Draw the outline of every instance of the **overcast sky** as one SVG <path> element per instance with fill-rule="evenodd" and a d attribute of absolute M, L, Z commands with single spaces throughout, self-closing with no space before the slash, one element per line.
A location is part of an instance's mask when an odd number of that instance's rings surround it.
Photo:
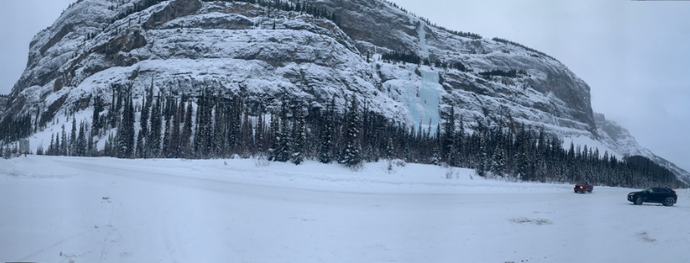
<path fill-rule="evenodd" d="M 488 38 L 498 37 L 517 42 L 555 57 L 591 86 L 593 110 L 626 127 L 642 146 L 690 171 L 690 1 L 562 0 L 500 0 L 478 1 L 432 0 L 391 0 L 411 12 L 451 29 L 476 33 Z M 5 0 L 0 12 L 0 94 L 8 94 L 25 68 L 30 40 L 39 31 L 50 25 L 73 0 Z"/>

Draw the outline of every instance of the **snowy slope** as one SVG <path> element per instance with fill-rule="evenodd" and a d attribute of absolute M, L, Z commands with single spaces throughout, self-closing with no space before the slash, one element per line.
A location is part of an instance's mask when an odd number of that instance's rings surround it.
<path fill-rule="evenodd" d="M 386 162 L 366 164 L 362 172 L 354 172 L 338 165 L 327 165 L 311 162 L 298 166 L 282 163 L 272 163 L 267 167 L 257 160 L 132 160 L 30 156 L 0 161 L 0 260 L 5 261 L 72 262 L 424 262 L 563 262 L 581 261 L 584 252 L 588 262 L 690 262 L 690 226 L 683 221 L 690 216 L 690 191 L 678 189 L 679 199 L 674 208 L 653 204 L 634 206 L 626 200 L 626 194 L 634 189 L 595 187 L 592 194 L 574 194 L 571 185 L 503 182 L 471 176 L 475 171 L 411 164 L 388 171 Z"/>

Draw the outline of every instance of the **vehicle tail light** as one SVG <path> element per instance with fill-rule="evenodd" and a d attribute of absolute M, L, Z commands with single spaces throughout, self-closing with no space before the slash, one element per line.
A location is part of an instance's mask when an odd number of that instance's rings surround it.
<path fill-rule="evenodd" d="M 675 191 L 671 189 L 671 191 L 675 194 L 677 193 Z"/>

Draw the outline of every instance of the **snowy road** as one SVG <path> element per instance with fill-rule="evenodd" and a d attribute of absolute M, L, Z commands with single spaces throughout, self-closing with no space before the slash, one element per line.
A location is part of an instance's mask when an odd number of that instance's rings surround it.
<path fill-rule="evenodd" d="M 690 196 L 688 190 L 677 190 L 680 199 L 675 207 L 665 207 L 654 204 L 633 206 L 624 198 L 632 189 L 596 187 L 593 194 L 573 194 L 571 185 L 504 182 L 471 177 L 471 170 L 458 169 L 453 171 L 453 179 L 446 179 L 447 168 L 409 164 L 387 172 L 385 163 L 368 164 L 362 172 L 353 172 L 336 165 L 324 165 L 310 162 L 301 166 L 277 163 L 263 166 L 255 160 L 131 160 L 48 157 L 34 156 L 0 161 L 0 261 L 101 262 L 191 262 L 196 261 L 231 262 L 595 262 L 690 262 Z"/>

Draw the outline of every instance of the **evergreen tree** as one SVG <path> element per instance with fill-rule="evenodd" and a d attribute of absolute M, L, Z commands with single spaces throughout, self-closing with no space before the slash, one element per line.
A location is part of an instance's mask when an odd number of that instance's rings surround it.
<path fill-rule="evenodd" d="M 147 138 L 145 144 L 148 148 L 147 150 L 148 154 L 144 155 L 148 158 L 156 158 L 160 157 L 161 145 L 161 135 L 162 131 L 161 114 L 162 103 L 161 98 L 163 97 L 159 94 L 156 99 L 151 109 L 150 124 L 150 130 Z"/>
<path fill-rule="evenodd" d="M 502 145 L 497 144 L 496 147 L 493 152 L 493 157 L 492 157 L 490 169 L 493 175 L 498 176 L 504 176 L 505 172 L 506 162 L 506 154 L 504 148 L 500 146 Z"/>
<path fill-rule="evenodd" d="M 135 154 L 136 158 L 146 158 L 145 151 L 146 153 L 144 142 L 144 129 L 140 129 L 140 130 L 138 133 L 136 143 L 136 147 Z"/>
<path fill-rule="evenodd" d="M 163 150 L 162 155 L 166 158 L 171 158 L 173 157 L 172 153 L 171 142 L 172 127 L 171 126 L 171 120 L 170 118 L 166 118 L 164 130 L 163 145 Z"/>
<path fill-rule="evenodd" d="M 388 138 L 386 145 L 386 159 L 390 160 L 393 158 L 394 154 L 394 148 L 392 138 Z"/>
<path fill-rule="evenodd" d="M 80 124 L 77 140 L 76 146 L 76 150 L 77 156 L 86 156 L 87 148 L 87 144 L 85 130 L 85 123 L 82 121 Z"/>
<path fill-rule="evenodd" d="M 279 119 L 275 114 L 271 114 L 269 133 L 270 141 L 271 145 L 268 150 L 268 160 L 271 161 L 277 161 L 277 152 L 278 146 L 280 142 L 279 125 Z"/>
<path fill-rule="evenodd" d="M 94 136 L 88 136 L 87 141 L 87 149 L 86 156 L 90 156 L 93 157 L 97 156 L 97 147 L 94 142 Z M 90 134 L 94 134 L 93 129 L 93 127 L 90 133 Z"/>
<path fill-rule="evenodd" d="M 66 133 L 64 123 L 62 126 L 61 136 L 62 138 L 60 147 L 60 151 L 59 155 L 62 156 L 67 156 L 68 154 L 68 147 L 69 143 L 67 138 L 68 138 Z"/>
<path fill-rule="evenodd" d="M 333 148 L 334 132 L 334 119 L 335 98 L 333 98 L 328 106 L 327 105 L 326 115 L 324 118 L 324 125 L 322 134 L 321 143 L 319 150 L 319 161 L 327 164 L 333 162 L 332 152 Z"/>
<path fill-rule="evenodd" d="M 444 161 L 450 165 L 454 165 L 454 160 L 453 156 L 455 140 L 455 129 L 456 131 L 455 122 L 455 115 L 454 108 L 455 107 L 451 106 L 449 111 L 445 117 L 444 129 L 442 137 L 442 156 Z"/>
<path fill-rule="evenodd" d="M 54 144 L 54 134 L 51 133 L 51 138 L 49 146 L 47 150 L 46 155 L 54 155 L 54 147 L 55 149 Z"/>
<path fill-rule="evenodd" d="M 241 101 L 239 96 L 233 96 L 232 102 L 228 106 L 226 113 L 227 117 L 226 124 L 228 125 L 227 140 L 227 146 L 229 154 L 233 154 L 240 153 L 241 127 Z"/>
<path fill-rule="evenodd" d="M 204 92 L 199 100 L 199 109 L 197 115 L 198 115 L 197 130 L 196 134 L 194 138 L 195 142 L 195 158 L 206 158 L 211 155 L 213 138 L 213 126 L 212 111 L 213 107 L 211 97 L 208 92 Z"/>
<path fill-rule="evenodd" d="M 92 116 L 92 124 L 91 137 L 98 135 L 102 126 L 100 118 L 100 113 L 103 109 L 102 101 L 99 94 L 94 99 L 93 107 L 94 107 L 93 113 Z"/>
<path fill-rule="evenodd" d="M 192 155 L 191 140 L 193 128 L 193 123 L 192 119 L 193 113 L 193 107 L 191 101 L 186 101 L 187 107 L 184 113 L 184 124 L 180 141 L 180 147 L 181 151 L 180 155 L 185 158 L 190 158 Z"/>
<path fill-rule="evenodd" d="M 350 107 L 348 109 L 346 123 L 346 131 L 344 139 L 345 146 L 340 157 L 340 163 L 341 163 L 349 167 L 358 167 L 362 162 L 361 148 L 359 135 L 360 129 L 360 122 L 356 97 L 352 96 Z"/>
<path fill-rule="evenodd" d="M 215 101 L 215 105 L 213 133 L 213 148 L 214 157 L 223 157 L 227 154 L 225 153 L 226 147 L 226 142 L 225 140 L 227 136 L 226 132 L 226 126 L 224 121 L 225 117 L 225 105 L 221 102 L 219 93 Z"/>
<path fill-rule="evenodd" d="M 76 151 L 77 145 L 77 136 L 76 119 L 74 116 L 72 122 L 72 127 L 70 135 L 70 141 L 69 145 L 68 154 L 66 155 L 73 156 L 77 156 L 77 149 Z"/>
<path fill-rule="evenodd" d="M 475 167 L 476 173 L 480 176 L 485 176 L 487 171 L 488 171 L 488 167 L 487 163 L 489 158 L 486 156 L 488 155 L 487 150 L 486 140 L 482 139 L 480 139 L 480 146 L 477 153 L 477 160 L 476 169 Z"/>
<path fill-rule="evenodd" d="M 55 146 L 53 150 L 52 155 L 56 155 L 57 156 L 61 155 L 60 150 L 61 152 L 60 134 L 61 133 L 57 132 L 55 138 L 56 136 Z"/>
<path fill-rule="evenodd" d="M 275 160 L 279 162 L 286 162 L 290 160 L 290 148 L 291 143 L 290 138 L 291 138 L 289 125 L 288 114 L 287 101 L 283 100 L 281 108 L 280 119 L 280 128 L 277 132 L 277 135 L 275 139 L 277 143 L 277 147 L 275 153 Z"/>
<path fill-rule="evenodd" d="M 263 109 L 263 105 L 259 105 L 258 114 L 258 118 L 255 131 L 255 138 L 256 148 L 257 152 L 261 153 L 266 151 L 265 144 L 265 134 L 264 136 L 265 131 L 265 127 Z"/>
<path fill-rule="evenodd" d="M 250 119 L 249 120 L 249 115 L 248 111 L 243 111 L 243 119 L 241 127 L 241 145 L 243 157 L 249 157 L 252 152 L 253 154 L 255 147 L 254 137 L 253 130 L 253 125 Z"/>
<path fill-rule="evenodd" d="M 302 111 L 301 107 L 298 107 L 294 127 L 295 132 L 294 133 L 292 148 L 292 154 L 291 158 L 293 163 L 297 165 L 303 163 L 305 158 L 304 154 L 305 146 L 306 135 L 305 130 L 305 120 Z"/>
<path fill-rule="evenodd" d="M 117 158 L 132 158 L 134 154 L 135 133 L 134 126 L 134 111 L 132 97 L 130 96 L 126 96 L 128 97 L 125 101 L 122 120 L 119 126 L 117 136 Z"/>
<path fill-rule="evenodd" d="M 182 119 L 184 118 L 185 110 L 184 106 L 181 102 L 176 108 L 176 112 L 173 118 L 172 129 L 171 133 L 170 152 L 171 150 L 170 156 L 176 158 L 181 157 L 181 130 L 180 132 Z"/>
<path fill-rule="evenodd" d="M 140 118 L 140 122 L 141 128 L 139 132 L 140 135 L 137 135 L 137 146 L 138 152 L 137 156 L 141 158 L 148 158 L 149 148 L 146 144 L 147 140 L 150 136 L 149 121 L 150 114 L 152 110 L 153 96 L 153 77 L 152 82 L 150 88 L 146 90 L 146 94 L 141 112 Z M 140 142 L 139 137 L 142 137 Z"/>

